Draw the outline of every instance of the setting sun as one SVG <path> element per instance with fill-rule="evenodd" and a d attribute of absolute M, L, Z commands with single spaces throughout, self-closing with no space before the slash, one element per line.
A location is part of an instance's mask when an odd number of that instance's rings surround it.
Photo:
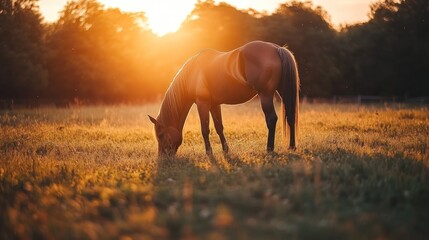
<path fill-rule="evenodd" d="M 135 1 L 113 0 L 101 0 L 100 2 L 104 4 L 108 7 L 117 7 L 125 11 L 133 12 L 138 11 L 144 11 L 148 19 L 148 24 L 154 33 L 158 35 L 164 35 L 171 32 L 175 32 L 180 26 L 183 21 L 186 17 L 192 10 L 196 1 L 191 0 L 183 1 L 166 0 L 150 1 Z"/>
<path fill-rule="evenodd" d="M 160 36 L 164 35 L 168 33 L 177 31 L 184 20 L 194 7 L 196 0 L 147 0 L 143 1 L 123 0 L 98 0 L 107 7 L 119 8 L 123 11 L 132 12 L 145 12 L 148 19 L 148 24 L 154 33 Z M 347 1 L 327 0 L 313 0 L 315 5 L 320 5 L 327 10 L 331 17 L 332 23 L 336 25 L 344 23 L 351 23 L 364 21 L 368 18 L 369 6 L 372 0 L 351 0 Z M 273 12 L 283 0 L 251 0 L 247 1 L 229 0 L 216 0 L 217 3 L 224 1 L 238 8 L 243 9 L 252 8 L 261 11 Z M 58 17 L 58 12 L 60 12 L 68 0 L 40 0 L 39 3 L 42 14 L 48 22 L 56 21 Z"/>
<path fill-rule="evenodd" d="M 192 10 L 196 2 L 195 0 L 185 0 L 181 1 L 169 0 L 148 0 L 142 1 L 120 0 L 100 0 L 98 1 L 107 7 L 117 8 L 127 12 L 144 12 L 148 19 L 148 25 L 154 33 L 160 36 L 164 35 L 168 33 L 177 31 L 181 24 Z M 62 10 L 62 9 L 68 0 L 41 0 L 39 1 L 41 11 L 47 21 L 50 22 L 56 21 L 58 17 L 58 12 Z"/>

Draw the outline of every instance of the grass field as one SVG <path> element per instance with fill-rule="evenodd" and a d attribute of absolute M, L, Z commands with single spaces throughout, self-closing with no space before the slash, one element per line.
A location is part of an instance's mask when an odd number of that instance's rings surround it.
<path fill-rule="evenodd" d="M 429 232 L 429 114 L 428 108 L 396 105 L 383 106 L 333 105 L 302 105 L 300 118 L 299 147 L 296 152 L 289 152 L 277 126 L 276 153 L 267 154 L 265 150 L 267 133 L 263 115 L 258 103 L 249 103 L 244 105 L 223 107 L 225 131 L 231 150 L 229 156 L 224 156 L 217 136 L 212 126 L 211 136 L 215 160 L 206 158 L 196 110 L 192 109 L 184 129 L 184 141 L 176 158 L 159 161 L 151 123 L 147 120 L 147 114 L 157 115 L 158 105 L 77 107 L 66 109 L 45 109 L 2 111 L 0 115 L 0 239 L 240 239 L 427 239 Z"/>

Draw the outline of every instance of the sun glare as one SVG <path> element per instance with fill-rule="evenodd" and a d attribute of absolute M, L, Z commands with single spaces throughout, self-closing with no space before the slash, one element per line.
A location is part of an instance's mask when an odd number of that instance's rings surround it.
<path fill-rule="evenodd" d="M 145 12 L 148 19 L 148 24 L 154 33 L 160 36 L 164 35 L 168 33 L 177 31 L 187 16 L 193 9 L 197 0 L 143 0 L 139 1 L 133 0 L 97 0 L 101 3 L 108 7 L 118 8 L 127 12 Z M 361 22 L 368 19 L 369 4 L 374 0 L 350 0 L 346 1 L 330 0 L 313 0 L 314 4 L 323 6 L 332 17 L 333 24 Z M 215 0 L 216 3 L 225 1 L 241 9 L 246 9 L 251 7 L 259 11 L 265 11 L 272 12 L 282 2 L 286 2 L 283 0 L 249 0 L 245 1 L 237 0 Z M 39 0 L 41 10 L 47 21 L 55 21 L 58 17 L 58 13 L 68 0 Z"/>
<path fill-rule="evenodd" d="M 154 33 L 160 36 L 173 32 L 177 31 L 183 21 L 192 10 L 194 7 L 196 1 L 192 0 L 181 1 L 173 0 L 148 0 L 144 1 L 126 0 L 102 0 L 100 1 L 108 7 L 115 7 L 119 8 L 124 11 L 132 12 L 141 11 L 145 12 L 148 19 L 148 24 Z"/>

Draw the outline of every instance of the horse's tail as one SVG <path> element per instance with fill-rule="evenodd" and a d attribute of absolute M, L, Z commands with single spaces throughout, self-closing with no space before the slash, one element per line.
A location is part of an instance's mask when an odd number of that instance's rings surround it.
<path fill-rule="evenodd" d="M 298 129 L 299 96 L 300 83 L 297 65 L 296 61 L 293 55 L 289 50 L 284 47 L 278 47 L 278 53 L 280 57 L 282 65 L 282 69 L 281 80 L 278 87 L 278 91 L 282 99 L 282 115 L 283 133 L 286 138 L 288 132 L 290 137 L 290 144 L 289 148 L 294 149 L 296 148 L 296 133 Z M 286 122 L 287 120 L 287 128 L 290 130 L 286 131 Z"/>

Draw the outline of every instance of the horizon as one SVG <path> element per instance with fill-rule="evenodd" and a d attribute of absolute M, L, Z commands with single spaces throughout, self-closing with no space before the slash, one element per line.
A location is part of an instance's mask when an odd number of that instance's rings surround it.
<path fill-rule="evenodd" d="M 176 32 L 188 15 L 194 8 L 197 1 L 193 0 L 181 1 L 182 2 L 168 0 L 154 1 L 141 1 L 97 0 L 107 8 L 118 8 L 122 11 L 129 12 L 137 12 L 141 11 L 145 13 L 148 18 L 148 24 L 150 28 L 156 35 L 161 36 L 171 33 Z M 330 23 L 336 28 L 346 24 L 352 24 L 367 21 L 369 18 L 370 6 L 373 0 L 350 0 L 346 1 L 330 0 L 312 0 L 313 6 L 320 6 L 328 13 Z M 274 0 L 263 1 L 261 0 L 250 0 L 246 1 L 230 0 L 221 1 L 215 0 L 215 3 L 225 2 L 238 9 L 247 9 L 251 8 L 268 14 L 274 12 L 281 4 L 290 1 Z M 40 11 L 46 22 L 54 22 L 58 20 L 60 11 L 62 11 L 67 1 L 68 0 L 39 0 Z"/>

